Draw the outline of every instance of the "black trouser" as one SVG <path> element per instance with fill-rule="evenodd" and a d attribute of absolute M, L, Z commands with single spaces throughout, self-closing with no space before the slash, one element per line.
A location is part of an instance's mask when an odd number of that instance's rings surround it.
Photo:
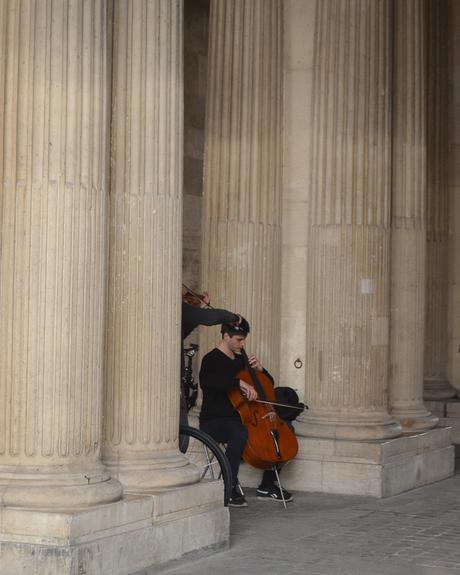
<path fill-rule="evenodd" d="M 224 418 L 200 421 L 200 429 L 207 433 L 219 443 L 227 443 L 226 456 L 229 461 L 232 473 L 232 483 L 234 487 L 238 481 L 238 473 L 243 451 L 248 437 L 248 433 L 246 428 L 238 417 L 222 417 Z M 273 468 L 264 471 L 262 479 L 261 485 L 273 484 L 277 479 L 275 471 Z M 284 464 L 278 464 L 276 467 L 279 475 Z M 293 432 L 294 430 L 291 421 L 287 423 Z"/>
<path fill-rule="evenodd" d="M 231 467 L 232 475 L 232 485 L 236 486 L 238 479 L 238 473 L 243 451 L 248 437 L 248 433 L 246 428 L 238 417 L 224 417 L 217 419 L 200 421 L 200 429 L 209 435 L 219 443 L 227 443 L 226 455 Z"/>

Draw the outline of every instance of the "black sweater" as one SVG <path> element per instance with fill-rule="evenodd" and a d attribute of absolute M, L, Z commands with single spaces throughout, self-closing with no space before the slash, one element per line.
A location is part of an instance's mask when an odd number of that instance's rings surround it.
<path fill-rule="evenodd" d="M 203 395 L 202 406 L 200 416 L 200 421 L 224 417 L 239 417 L 228 397 L 228 391 L 239 386 L 239 381 L 236 376 L 244 367 L 242 356 L 236 356 L 233 360 L 217 348 L 215 348 L 203 357 L 199 377 Z"/>
<path fill-rule="evenodd" d="M 201 365 L 199 377 L 203 395 L 202 406 L 200 416 L 200 421 L 224 417 L 239 417 L 238 412 L 234 408 L 228 397 L 228 391 L 232 388 L 239 387 L 239 381 L 235 376 L 245 368 L 243 358 L 237 354 L 233 360 L 220 350 L 215 348 L 204 356 Z M 269 373 L 264 369 L 264 374 L 268 376 L 273 384 L 273 379 Z"/>

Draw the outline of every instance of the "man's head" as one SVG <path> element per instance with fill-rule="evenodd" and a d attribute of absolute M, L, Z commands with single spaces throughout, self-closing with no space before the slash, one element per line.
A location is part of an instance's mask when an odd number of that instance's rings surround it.
<path fill-rule="evenodd" d="M 250 331 L 250 327 L 248 321 L 243 317 L 241 315 L 239 320 L 231 323 L 222 324 L 221 329 L 221 335 L 227 334 L 231 336 L 238 335 L 242 336 L 247 337 Z"/>
<path fill-rule="evenodd" d="M 244 346 L 246 338 L 250 331 L 250 328 L 249 324 L 245 318 L 241 317 L 239 321 L 228 324 L 222 324 L 221 331 L 223 341 L 233 353 L 239 353 Z"/>

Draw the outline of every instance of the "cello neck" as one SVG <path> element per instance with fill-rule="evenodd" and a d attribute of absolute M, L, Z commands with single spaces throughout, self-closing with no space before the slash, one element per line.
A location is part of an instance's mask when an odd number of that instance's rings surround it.
<path fill-rule="evenodd" d="M 251 377 L 252 382 L 256 390 L 258 395 L 261 400 L 265 401 L 266 399 L 265 393 L 262 386 L 259 381 L 255 369 L 249 364 L 249 360 L 246 351 L 243 346 L 241 349 L 241 354 L 243 358 L 246 368 Z"/>

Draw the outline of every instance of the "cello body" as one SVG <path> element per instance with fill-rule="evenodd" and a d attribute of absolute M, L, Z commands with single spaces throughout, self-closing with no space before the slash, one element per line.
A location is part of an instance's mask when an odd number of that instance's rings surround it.
<path fill-rule="evenodd" d="M 298 444 L 295 434 L 289 425 L 278 416 L 272 406 L 254 401 L 249 402 L 238 387 L 230 391 L 228 395 L 233 406 L 238 412 L 242 422 L 248 432 L 248 437 L 243 454 L 243 461 L 259 469 L 270 469 L 275 465 L 284 463 L 294 458 L 298 450 Z M 236 377 L 255 387 L 260 400 L 276 402 L 274 389 L 270 379 L 263 373 L 256 373 L 248 365 L 246 353 L 242 350 L 248 368 L 238 373 Z"/>

